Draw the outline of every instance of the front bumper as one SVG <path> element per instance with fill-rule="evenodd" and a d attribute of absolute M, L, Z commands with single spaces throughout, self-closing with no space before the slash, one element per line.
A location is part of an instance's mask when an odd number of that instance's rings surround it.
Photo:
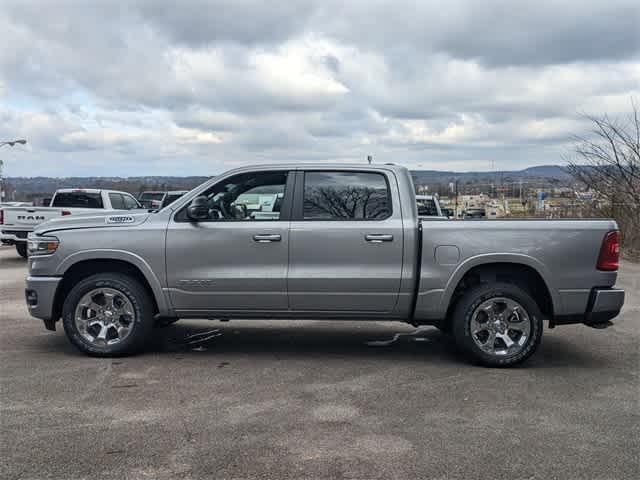
<path fill-rule="evenodd" d="M 54 314 L 54 302 L 57 289 L 62 279 L 61 277 L 49 277 L 29 276 L 26 280 L 26 285 L 25 296 L 29 313 L 34 317 L 44 320 L 46 322 L 55 322 L 58 318 L 53 318 Z"/>

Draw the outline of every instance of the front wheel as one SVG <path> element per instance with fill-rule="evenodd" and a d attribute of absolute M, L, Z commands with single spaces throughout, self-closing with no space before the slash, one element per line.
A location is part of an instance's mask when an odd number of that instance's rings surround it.
<path fill-rule="evenodd" d="M 107 357 L 131 354 L 141 349 L 153 327 L 153 307 L 149 293 L 137 280 L 127 275 L 116 273 L 100 273 L 86 278 L 73 287 L 65 300 L 62 313 L 64 330 L 69 340 L 81 351 L 90 355 Z"/>
<path fill-rule="evenodd" d="M 453 333 L 457 346 L 474 361 L 487 366 L 496 367 L 512 366 L 522 362 L 535 352 L 541 342 L 543 327 L 542 315 L 536 302 L 525 290 L 512 284 L 500 283 L 478 285 L 463 295 L 454 310 L 452 321 Z"/>
<path fill-rule="evenodd" d="M 26 242 L 16 242 L 15 245 L 16 250 L 19 255 L 23 258 L 27 259 L 28 257 L 27 244 Z"/>

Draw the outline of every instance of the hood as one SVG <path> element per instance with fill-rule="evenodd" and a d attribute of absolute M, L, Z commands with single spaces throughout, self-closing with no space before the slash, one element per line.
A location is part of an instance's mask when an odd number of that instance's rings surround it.
<path fill-rule="evenodd" d="M 145 222 L 152 214 L 147 212 L 141 213 L 133 213 L 129 211 L 121 212 L 106 212 L 102 214 L 93 214 L 73 215 L 52 219 L 37 226 L 34 230 L 34 235 L 42 235 L 57 231 L 90 228 L 108 228 L 129 227 L 139 225 Z"/>

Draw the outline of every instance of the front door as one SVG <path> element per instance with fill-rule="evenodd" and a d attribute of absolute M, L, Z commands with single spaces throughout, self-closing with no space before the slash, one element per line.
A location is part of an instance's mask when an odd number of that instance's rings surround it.
<path fill-rule="evenodd" d="M 178 315 L 191 315 L 230 311 L 247 311 L 288 310 L 286 282 L 289 256 L 289 212 L 292 176 L 288 171 L 257 171 L 238 174 L 222 179 L 203 193 L 208 202 L 209 218 L 198 222 L 189 220 L 185 207 L 176 213 L 170 222 L 167 233 L 166 248 L 167 283 L 174 308 Z"/>
<path fill-rule="evenodd" d="M 317 170 L 298 173 L 290 233 L 289 300 L 291 310 L 302 312 L 346 313 L 369 312 L 392 312 L 398 298 L 402 273 L 403 247 L 403 228 L 396 181 L 392 172 L 366 171 Z"/>

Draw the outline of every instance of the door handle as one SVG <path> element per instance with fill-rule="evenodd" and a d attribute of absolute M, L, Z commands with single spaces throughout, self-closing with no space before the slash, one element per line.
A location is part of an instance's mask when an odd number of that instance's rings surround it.
<path fill-rule="evenodd" d="M 389 234 L 366 234 L 365 236 L 365 240 L 372 243 L 376 243 L 389 242 L 393 241 L 393 235 Z"/>
<path fill-rule="evenodd" d="M 258 234 L 253 236 L 254 241 L 255 241 L 259 243 L 265 243 L 276 242 L 281 241 L 281 235 L 279 234 Z"/>

